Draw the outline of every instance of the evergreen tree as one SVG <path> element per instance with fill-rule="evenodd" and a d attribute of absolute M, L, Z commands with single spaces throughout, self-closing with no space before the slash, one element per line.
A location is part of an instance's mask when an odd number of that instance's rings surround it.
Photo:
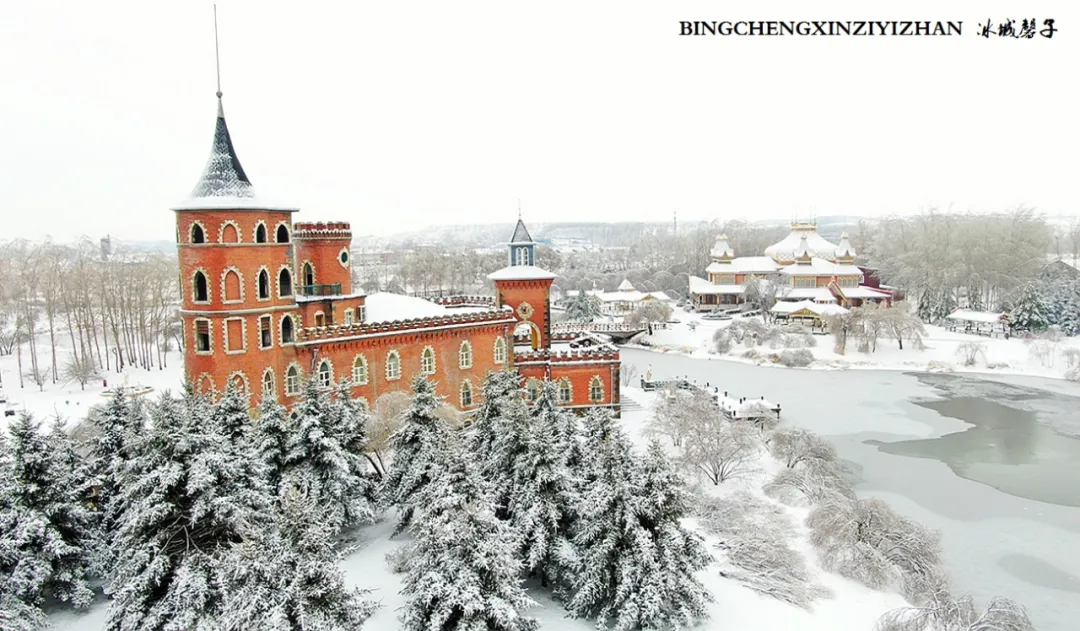
<path fill-rule="evenodd" d="M 482 387 L 482 400 L 473 417 L 473 422 L 470 429 L 468 446 L 470 451 L 485 460 L 494 451 L 504 427 L 508 408 L 514 404 L 514 399 L 521 400 L 520 375 L 512 369 L 489 373 Z M 491 477 L 493 465 L 484 462 L 479 472 L 486 478 Z"/>
<path fill-rule="evenodd" d="M 213 420 L 219 427 L 222 434 L 231 441 L 238 444 L 249 444 L 252 421 L 249 406 L 249 396 L 245 391 L 230 380 L 221 398 L 212 407 L 213 412 L 212 416 Z"/>
<path fill-rule="evenodd" d="M 381 505 L 385 507 L 396 506 L 399 514 L 399 522 L 393 534 L 398 534 L 408 526 L 412 519 L 415 508 L 420 505 L 418 495 L 430 482 L 441 467 L 439 452 L 449 430 L 436 413 L 440 403 L 432 383 L 419 374 L 412 382 L 413 394 L 412 404 L 406 413 L 402 426 L 391 436 L 392 461 L 380 491 Z"/>
<path fill-rule="evenodd" d="M 1009 314 L 1010 323 L 1014 329 L 1022 331 L 1038 331 L 1046 329 L 1048 325 L 1047 310 L 1042 298 L 1039 293 L 1037 288 L 1032 282 L 1022 288 L 1013 304 Z"/>
<path fill-rule="evenodd" d="M 950 288 L 946 287 L 942 287 L 935 292 L 935 300 L 931 303 L 930 322 L 937 324 L 945 320 L 946 317 L 954 311 L 957 307 L 954 291 Z"/>
<path fill-rule="evenodd" d="M 253 456 L 262 466 L 271 493 L 277 496 L 286 466 L 289 448 L 289 440 L 293 430 L 293 424 L 288 418 L 287 409 L 272 397 L 264 397 L 260 403 L 258 417 L 254 424 L 252 435 L 252 448 Z"/>
<path fill-rule="evenodd" d="M 301 401 L 295 406 L 296 419 L 291 428 L 281 484 L 283 488 L 297 487 L 326 509 L 334 527 L 341 528 L 372 521 L 374 517 L 369 481 L 363 474 L 366 464 L 361 453 L 350 453 L 343 442 L 343 426 L 354 421 L 345 418 L 349 413 L 349 396 L 335 401 L 314 376 L 306 382 Z"/>
<path fill-rule="evenodd" d="M 335 547 L 337 532 L 326 510 L 294 488 L 285 491 L 280 500 L 276 527 L 267 533 L 260 533 L 233 548 L 220 565 L 220 579 L 225 596 L 221 625 L 222 631 L 244 631 L 257 629 L 263 631 L 356 631 L 375 610 L 375 604 L 365 599 L 366 591 L 346 588 L 339 564 L 343 556 Z"/>
<path fill-rule="evenodd" d="M 28 604 L 18 597 L 8 594 L 0 593 L 0 629 L 7 631 L 37 631 L 48 627 L 48 621 L 45 615 L 38 607 Z M 0 534 L 0 543 L 3 539 L 3 534 Z"/>
<path fill-rule="evenodd" d="M 566 303 L 566 313 L 567 321 L 572 322 L 592 322 L 599 318 L 602 314 L 601 304 L 598 298 L 581 290 Z"/>
<path fill-rule="evenodd" d="M 1071 287 L 1068 291 L 1068 299 L 1062 311 L 1060 323 L 1063 332 L 1067 335 L 1073 336 L 1080 335 L 1080 280 L 1071 282 Z"/>
<path fill-rule="evenodd" d="M 404 631 L 454 630 L 497 631 L 530 631 L 538 628 L 538 622 L 520 615 L 520 610 L 535 604 L 521 586 L 521 562 L 517 555 L 518 541 L 510 525 L 495 516 L 493 503 L 481 477 L 468 462 L 457 435 L 444 432 L 439 461 L 444 465 L 432 471 L 433 478 L 418 494 L 425 508 L 411 528 L 415 538 L 406 560 L 402 591 L 407 600 L 401 620 Z"/>
<path fill-rule="evenodd" d="M 61 423 L 48 437 L 42 434 L 40 424 L 24 412 L 9 428 L 11 442 L 5 447 L 3 476 L 5 480 L 0 489 L 0 587 L 0 593 L 16 597 L 30 604 L 40 604 L 47 594 L 80 607 L 88 605 L 93 596 L 87 581 L 90 563 L 88 546 L 92 536 L 91 517 L 78 494 L 82 484 L 77 478 L 78 471 L 74 467 L 74 448 Z"/>
<path fill-rule="evenodd" d="M 709 557 L 701 541 L 680 527 L 677 520 L 687 513 L 686 501 L 680 496 L 678 483 L 658 447 L 651 451 L 644 465 L 636 462 L 628 439 L 605 410 L 588 414 L 586 426 L 588 444 L 586 452 L 593 461 L 589 471 L 592 481 L 587 485 L 573 543 L 576 548 L 574 594 L 567 605 L 572 614 L 583 617 L 595 617 L 602 628 L 612 622 L 617 631 L 691 624 L 704 614 L 704 604 L 710 596 L 692 575 L 707 565 Z"/>
<path fill-rule="evenodd" d="M 365 404 L 351 395 L 352 384 L 349 379 L 343 378 L 337 385 L 336 394 L 332 409 L 334 422 L 342 445 L 347 455 L 351 473 L 350 479 L 355 480 L 356 486 L 352 492 L 352 496 L 360 498 L 366 504 L 364 521 L 374 519 L 377 502 L 377 481 L 376 474 L 365 455 L 368 444 L 368 429 L 371 424 L 371 415 Z"/>
<path fill-rule="evenodd" d="M 129 464 L 118 502 L 121 512 L 113 550 L 118 562 L 112 578 L 113 600 L 109 611 L 108 631 L 156 631 L 213 628 L 220 613 L 223 596 L 217 569 L 224 555 L 247 536 L 272 528 L 270 500 L 263 473 L 246 449 L 242 449 L 226 436 L 207 400 L 190 394 L 181 400 L 166 395 L 149 408 L 151 424 Z"/>

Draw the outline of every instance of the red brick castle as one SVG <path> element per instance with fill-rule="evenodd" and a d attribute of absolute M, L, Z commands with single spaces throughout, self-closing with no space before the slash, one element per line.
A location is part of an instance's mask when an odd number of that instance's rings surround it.
<path fill-rule="evenodd" d="M 428 374 L 445 400 L 466 412 L 479 404 L 480 388 L 488 372 L 514 367 L 522 375 L 525 397 L 537 397 L 540 379 L 556 381 L 561 405 L 578 408 L 605 406 L 619 409 L 619 351 L 595 337 L 552 336 L 549 291 L 555 275 L 535 266 L 535 244 L 520 218 L 510 243 L 508 266 L 489 274 L 498 295 L 493 298 L 462 297 L 434 302 L 395 294 L 353 292 L 351 277 L 351 224 L 344 222 L 293 223 L 294 207 L 270 203 L 257 196 L 239 161 L 226 124 L 219 91 L 216 125 L 209 160 L 190 197 L 175 208 L 182 291 L 182 316 L 185 344 L 185 376 L 199 392 L 221 391 L 230 381 L 252 394 L 272 395 L 290 406 L 300 392 L 302 380 L 313 372 L 324 386 L 347 377 L 354 396 L 372 403 L 385 392 L 408 389 L 413 374 Z"/>

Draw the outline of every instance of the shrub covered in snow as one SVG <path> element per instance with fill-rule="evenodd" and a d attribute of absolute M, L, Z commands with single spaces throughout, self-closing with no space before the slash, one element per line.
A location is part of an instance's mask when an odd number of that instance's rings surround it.
<path fill-rule="evenodd" d="M 731 332 L 725 327 L 714 332 L 713 337 L 713 342 L 715 351 L 720 354 L 727 354 L 733 349 L 733 338 Z"/>
<path fill-rule="evenodd" d="M 944 593 L 942 596 L 922 606 L 901 608 L 885 614 L 876 624 L 874 631 L 1036 631 L 1028 616 L 1024 607 L 1007 598 L 993 598 L 985 610 L 980 610 L 969 594 L 956 598 Z"/>
<path fill-rule="evenodd" d="M 837 458 L 836 449 L 830 442 L 803 428 L 782 428 L 773 431 L 769 438 L 769 447 L 771 454 L 789 468 L 793 468 L 801 463 L 806 463 L 816 460 L 828 462 L 834 462 Z"/>
<path fill-rule="evenodd" d="M 788 367 L 805 367 L 809 366 L 813 363 L 814 359 L 812 352 L 804 348 L 790 350 L 784 350 L 780 355 L 780 363 Z"/>
<path fill-rule="evenodd" d="M 986 344 L 981 342 L 969 341 L 961 344 L 957 347 L 956 354 L 964 366 L 975 366 L 980 358 L 984 363 L 987 362 L 986 349 Z"/>
<path fill-rule="evenodd" d="M 782 468 L 763 488 L 765 494 L 787 504 L 803 506 L 822 502 L 838 495 L 854 500 L 855 493 L 839 471 L 837 463 L 815 459 L 811 460 L 796 468 Z"/>

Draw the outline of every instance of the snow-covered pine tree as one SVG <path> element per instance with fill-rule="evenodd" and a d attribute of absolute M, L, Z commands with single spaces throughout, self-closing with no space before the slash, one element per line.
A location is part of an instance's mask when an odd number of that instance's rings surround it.
<path fill-rule="evenodd" d="M 445 432 L 437 449 L 440 465 L 430 471 L 433 479 L 417 494 L 425 509 L 410 527 L 415 539 L 406 558 L 402 592 L 407 599 L 401 619 L 403 631 L 422 631 L 450 629 L 485 631 L 531 631 L 538 628 L 536 620 L 521 615 L 520 611 L 535 604 L 526 594 L 521 584 L 522 561 L 517 556 L 518 540 L 509 523 L 498 518 L 488 489 L 461 445 L 459 435 Z"/>
<path fill-rule="evenodd" d="M 942 286 L 936 292 L 936 298 L 931 304 L 931 317 L 930 322 L 937 324 L 945 320 L 945 318 L 955 310 L 957 306 L 955 294 L 952 288 Z"/>
<path fill-rule="evenodd" d="M 351 395 L 352 385 L 351 380 L 344 378 L 337 384 L 336 393 L 332 408 L 337 427 L 337 431 L 346 454 L 352 474 L 351 478 L 357 485 L 352 492 L 354 497 L 361 498 L 364 504 L 363 513 L 352 517 L 354 522 L 369 521 L 375 519 L 377 503 L 377 478 L 374 470 L 365 455 L 368 442 L 368 429 L 371 424 L 371 415 L 366 405 Z"/>
<path fill-rule="evenodd" d="M 1073 280 L 1068 291 L 1069 298 L 1064 307 L 1060 320 L 1060 325 L 1064 333 L 1071 336 L 1080 335 L 1080 280 Z"/>
<path fill-rule="evenodd" d="M 512 398 L 521 399 L 520 375 L 516 371 L 506 370 L 489 373 L 481 389 L 482 400 L 473 417 L 473 421 L 468 434 L 468 449 L 479 458 L 482 464 L 480 470 L 481 474 L 487 478 L 491 472 L 491 467 L 485 459 L 494 451 L 504 426 L 507 407 L 512 404 Z"/>
<path fill-rule="evenodd" d="M 525 450 L 514 462 L 514 482 L 507 506 L 512 525 L 521 538 L 521 556 L 524 560 L 526 572 L 539 578 L 544 586 L 569 578 L 559 553 L 568 537 L 574 514 L 577 487 L 567 464 L 568 451 L 564 446 L 567 413 L 553 406 L 554 398 L 541 396 L 532 410 L 531 422 L 526 425 Z M 577 436 L 571 436 L 572 442 L 577 443 Z"/>
<path fill-rule="evenodd" d="M 332 525 L 327 510 L 293 487 L 280 497 L 275 528 L 263 533 L 258 533 L 231 549 L 220 565 L 219 578 L 225 598 L 220 624 L 222 631 L 288 631 L 301 630 L 324 631 L 357 631 L 377 606 L 366 598 L 367 591 L 345 587 L 343 571 L 338 567 L 343 555 L 335 546 L 338 532 Z"/>
<path fill-rule="evenodd" d="M 593 411 L 586 417 L 587 454 L 591 460 L 590 475 L 593 481 L 586 486 L 573 543 L 576 550 L 574 592 L 566 607 L 574 616 L 595 618 L 600 628 L 613 623 L 615 631 L 672 626 L 702 615 L 708 595 L 691 574 L 707 565 L 708 559 L 701 542 L 678 526 L 678 518 L 686 509 L 677 505 L 678 491 L 671 491 L 670 467 L 651 454 L 648 466 L 637 463 L 628 439 L 607 411 Z M 675 507 L 658 506 L 665 501 L 676 501 Z"/>
<path fill-rule="evenodd" d="M 408 526 L 412 519 L 415 508 L 420 505 L 417 495 L 431 482 L 432 478 L 442 467 L 440 451 L 450 430 L 436 414 L 440 403 L 433 384 L 422 375 L 418 375 L 412 381 L 413 397 L 412 404 L 404 417 L 403 425 L 391 436 L 392 461 L 380 490 L 380 503 L 383 508 L 396 507 L 399 515 L 399 522 L 393 534 L 398 534 Z"/>
<path fill-rule="evenodd" d="M 1080 288 L 1076 287 L 1075 283 L 1063 277 L 1056 277 L 1042 282 L 1041 292 L 1046 309 L 1047 321 L 1049 325 L 1064 325 L 1068 314 L 1068 305 L 1074 291 Z"/>
<path fill-rule="evenodd" d="M 919 293 L 919 297 L 916 310 L 917 316 L 924 322 L 930 323 L 933 315 L 932 305 L 934 301 L 933 299 L 935 292 L 931 287 L 924 287 Z"/>
<path fill-rule="evenodd" d="M 120 494 L 126 464 L 133 456 L 138 437 L 145 428 L 145 408 L 139 400 L 129 396 L 123 388 L 118 388 L 105 404 L 90 408 L 87 419 L 93 430 L 88 460 L 89 484 L 93 494 L 89 502 L 94 514 L 97 533 L 94 538 L 95 573 L 106 577 L 111 570 L 112 562 L 109 558 L 109 542 L 115 531 L 118 511 L 115 500 Z"/>
<path fill-rule="evenodd" d="M 234 443 L 250 445 L 250 436 L 252 421 L 249 409 L 249 396 L 245 391 L 230 380 L 223 395 L 212 407 L 213 412 L 212 417 L 214 421 L 220 428 L 221 433 Z"/>
<path fill-rule="evenodd" d="M 289 420 L 286 408 L 273 397 L 264 397 L 260 403 L 258 417 L 254 422 L 252 437 L 252 447 L 253 456 L 262 466 L 271 493 L 277 496 L 286 464 L 289 446 L 289 440 L 293 430 L 293 423 Z"/>
<path fill-rule="evenodd" d="M 366 464 L 361 453 L 349 453 L 343 443 L 342 429 L 345 425 L 346 403 L 334 400 L 331 393 L 320 385 L 314 375 L 305 384 L 301 399 L 294 409 L 296 420 L 292 423 L 281 486 L 283 490 L 295 485 L 326 510 L 331 524 L 338 529 L 371 521 L 374 516 L 367 479 L 362 472 Z"/>
<path fill-rule="evenodd" d="M 491 423 L 498 431 L 487 452 L 470 452 L 481 464 L 480 473 L 491 486 L 497 514 L 502 520 L 512 518 L 510 504 L 511 499 L 515 494 L 518 481 L 515 470 L 522 458 L 526 457 L 528 450 L 528 437 L 533 421 L 528 408 L 519 391 L 515 389 L 505 396 L 499 407 L 499 417 Z"/>
<path fill-rule="evenodd" d="M 223 595 L 217 570 L 225 553 L 245 538 L 272 528 L 272 505 L 260 465 L 222 432 L 206 399 L 190 394 L 180 400 L 167 394 L 148 408 L 151 422 L 128 466 L 119 501 L 121 512 L 113 548 L 117 564 L 111 580 L 112 596 L 107 631 L 162 631 L 166 629 L 212 629 L 221 612 Z"/>
<path fill-rule="evenodd" d="M 48 620 L 45 615 L 38 607 L 28 604 L 18 597 L 8 594 L 0 593 L 0 629 L 7 631 L 37 631 L 48 627 Z M 0 533 L 0 543 L 4 537 Z"/>
<path fill-rule="evenodd" d="M 74 450 L 67 435 L 42 435 L 40 423 L 24 412 L 9 427 L 11 439 L 3 457 L 6 462 L 0 507 L 0 532 L 5 533 L 0 542 L 0 593 L 12 595 L 30 604 L 39 604 L 49 595 L 79 607 L 88 605 L 92 598 L 87 578 L 90 565 L 89 543 L 93 534 L 91 516 L 78 494 L 83 485 L 77 479 L 71 460 Z"/>
<path fill-rule="evenodd" d="M 1047 310 L 1042 298 L 1035 284 L 1030 283 L 1022 288 L 1013 304 L 1009 314 L 1010 321 L 1013 328 L 1020 331 L 1038 331 L 1046 329 L 1048 325 Z"/>

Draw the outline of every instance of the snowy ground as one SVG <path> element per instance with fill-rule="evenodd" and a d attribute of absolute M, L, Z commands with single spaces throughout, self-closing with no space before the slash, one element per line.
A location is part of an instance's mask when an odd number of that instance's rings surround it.
<path fill-rule="evenodd" d="M 785 604 L 752 591 L 736 582 L 719 576 L 725 565 L 718 560 L 699 576 L 716 599 L 710 608 L 711 619 L 698 628 L 731 631 L 756 631 L 762 629 L 798 629 L 802 631 L 866 631 L 885 612 L 905 604 L 900 595 L 875 591 L 847 579 L 821 570 L 811 549 L 803 522 L 809 509 L 784 506 L 764 496 L 760 489 L 780 465 L 763 451 L 757 465 L 758 471 L 744 478 L 726 482 L 718 487 L 708 485 L 702 488 L 709 493 L 719 495 L 745 490 L 788 513 L 797 524 L 798 539 L 792 546 L 804 556 L 815 582 L 832 592 L 832 596 L 815 601 L 811 611 Z M 372 596 L 383 605 L 364 628 L 389 630 L 398 628 L 397 617 L 403 600 L 399 594 L 400 576 L 392 573 L 385 559 L 386 555 L 407 542 L 407 537 L 390 538 L 394 523 L 391 518 L 355 532 L 356 550 L 345 559 L 343 566 L 348 583 L 373 590 Z M 566 618 L 564 610 L 541 590 L 535 588 L 530 592 L 539 605 L 529 613 L 539 619 L 543 629 L 555 631 L 585 631 L 595 628 L 591 622 Z M 623 425 L 640 448 L 647 444 L 643 432 L 655 395 L 636 388 L 625 388 L 622 395 L 638 405 L 623 414 Z M 87 612 L 57 611 L 52 614 L 53 627 L 61 631 L 98 631 L 104 627 L 108 603 L 100 601 Z M 51 399 L 47 396 L 28 398 L 28 406 L 42 408 Z M 706 536 L 710 550 L 721 557 L 713 548 L 716 539 Z M 180 371 L 171 368 L 168 372 L 178 381 Z M 696 530 L 698 525 L 692 520 L 687 525 Z M 168 385 L 165 381 L 156 381 L 163 386 Z M 79 399 L 84 406 L 90 401 Z"/>
<path fill-rule="evenodd" d="M 925 350 L 915 350 L 907 341 L 902 352 L 894 340 L 880 339 L 874 353 L 859 353 L 855 342 L 849 341 L 846 356 L 833 353 L 833 336 L 816 334 L 817 346 L 810 349 L 816 359 L 811 369 L 866 369 L 947 371 L 1036 376 L 1061 379 L 1069 368 L 1064 353 L 1067 348 L 1080 349 L 1080 337 L 1068 338 L 1059 344 L 1052 360 L 1042 361 L 1031 355 L 1031 347 L 1020 338 L 1002 339 L 948 331 L 941 327 L 926 325 Z M 740 356 L 748 349 L 737 343 L 727 355 L 716 355 L 713 351 L 712 336 L 719 329 L 729 326 L 732 321 L 703 320 L 700 314 L 677 310 L 672 317 L 681 321 L 662 330 L 635 338 L 635 342 L 646 344 L 652 350 L 759 364 L 772 363 L 765 359 L 747 359 Z M 974 366 L 964 366 L 956 351 L 965 342 L 985 343 L 985 360 L 980 358 Z M 763 355 L 782 351 L 761 345 L 758 349 Z"/>

